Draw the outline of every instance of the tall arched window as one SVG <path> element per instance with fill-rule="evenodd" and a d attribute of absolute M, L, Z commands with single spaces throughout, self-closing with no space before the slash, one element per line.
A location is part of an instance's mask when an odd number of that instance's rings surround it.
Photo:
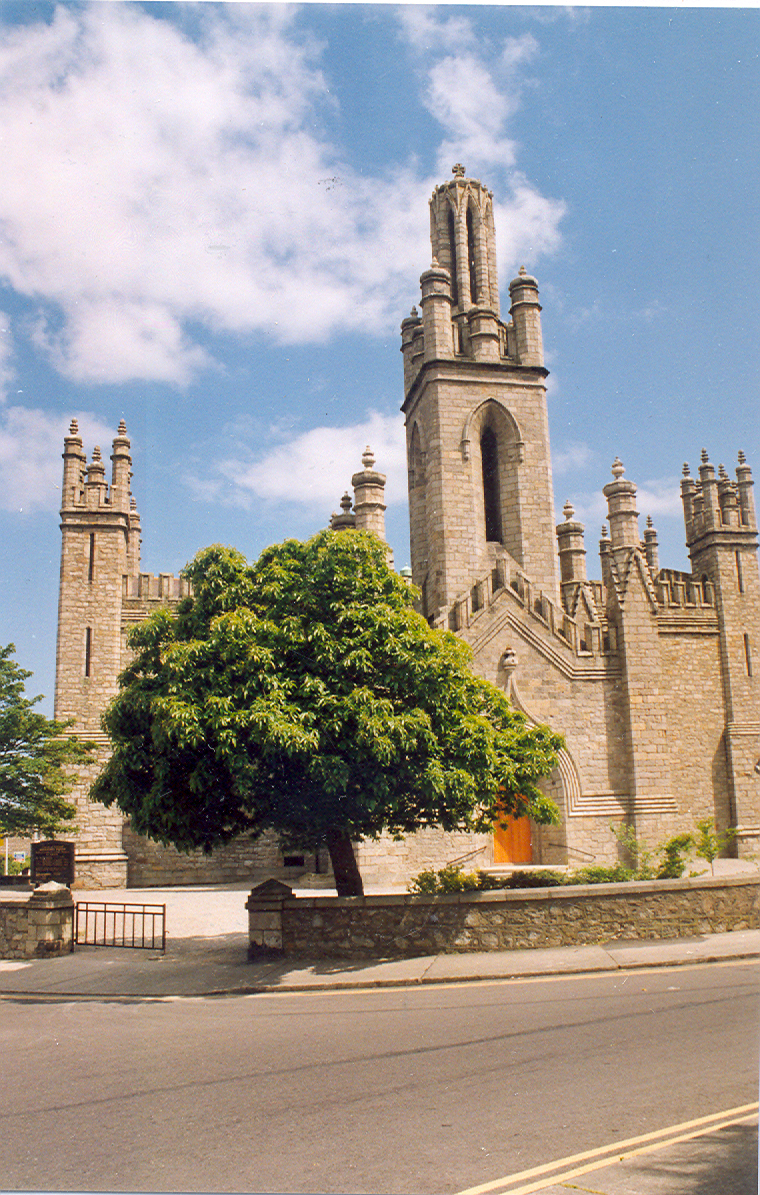
<path fill-rule="evenodd" d="M 473 304 L 478 301 L 476 269 L 475 239 L 473 226 L 472 209 L 468 207 L 466 215 L 467 238 L 468 252 L 468 261 L 470 281 L 470 297 Z"/>
<path fill-rule="evenodd" d="M 485 427 L 481 437 L 481 454 L 485 521 L 486 541 L 503 543 L 501 521 L 501 504 L 498 463 L 498 452 L 496 435 L 491 427 Z"/>
<path fill-rule="evenodd" d="M 456 241 L 455 214 L 450 207 L 448 217 L 449 250 L 450 256 L 451 290 L 453 305 L 457 306 L 459 302 L 457 270 Z"/>

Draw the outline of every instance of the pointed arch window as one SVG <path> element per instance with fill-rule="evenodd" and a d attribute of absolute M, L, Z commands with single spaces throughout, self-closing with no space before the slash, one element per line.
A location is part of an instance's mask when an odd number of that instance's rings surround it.
<path fill-rule="evenodd" d="M 492 428 L 487 426 L 483 431 L 481 437 L 481 453 L 486 541 L 503 543 L 501 521 L 501 497 L 500 493 L 497 438 Z"/>

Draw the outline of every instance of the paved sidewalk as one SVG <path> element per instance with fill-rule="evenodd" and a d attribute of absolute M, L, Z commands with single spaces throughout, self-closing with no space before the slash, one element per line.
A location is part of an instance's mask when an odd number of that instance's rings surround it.
<path fill-rule="evenodd" d="M 89 947 L 59 958 L 24 961 L 0 960 L 0 996 L 158 999 L 214 995 L 416 985 L 622 970 L 760 957 L 760 929 L 666 941 L 614 941 L 595 946 L 498 952 L 449 954 L 385 961 L 311 959 L 247 962 L 246 884 L 219 887 L 75 893 L 75 898 L 167 904 L 167 952 Z"/>

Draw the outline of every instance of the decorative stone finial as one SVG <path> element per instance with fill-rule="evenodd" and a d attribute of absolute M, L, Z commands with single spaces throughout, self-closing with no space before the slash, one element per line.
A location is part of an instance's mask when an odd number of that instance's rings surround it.
<path fill-rule="evenodd" d="M 646 519 L 646 525 L 649 529 L 653 528 L 653 523 L 652 516 L 648 515 Z"/>
<path fill-rule="evenodd" d="M 687 461 L 686 463 L 685 461 L 682 472 L 684 477 L 690 477 L 690 467 Z"/>
<path fill-rule="evenodd" d="M 741 450 L 739 450 L 738 455 L 738 464 L 742 465 L 746 463 L 746 458 L 744 452 Z"/>
<path fill-rule="evenodd" d="M 130 506 L 130 511 L 136 511 L 137 508 L 136 499 L 134 496 L 130 496 L 130 500 L 129 504 Z"/>
<path fill-rule="evenodd" d="M 465 175 L 465 167 L 460 163 L 456 163 L 452 168 L 452 173 L 455 177 L 459 178 L 463 178 Z"/>
<path fill-rule="evenodd" d="M 603 524 L 601 530 L 601 540 L 608 540 L 608 530 L 606 524 Z"/>
<path fill-rule="evenodd" d="M 619 480 L 625 472 L 625 468 L 617 455 L 611 467 L 611 471 L 615 480 Z"/>
<path fill-rule="evenodd" d="M 70 436 L 74 436 L 78 435 L 78 422 L 76 418 L 72 418 L 70 425 L 69 432 Z"/>
<path fill-rule="evenodd" d="M 519 276 L 523 277 L 527 276 L 527 270 L 525 266 L 526 265 L 521 265 L 518 272 Z"/>
<path fill-rule="evenodd" d="M 707 451 L 704 447 L 701 451 L 701 460 L 702 464 L 706 464 L 709 460 Z"/>
<path fill-rule="evenodd" d="M 518 667 L 518 657 L 516 652 L 512 647 L 507 647 L 502 655 L 501 662 L 503 667 L 508 674 L 510 674 Z"/>
<path fill-rule="evenodd" d="M 369 445 L 367 445 L 362 456 L 362 463 L 365 469 L 371 469 L 375 463 L 375 456 Z"/>
<path fill-rule="evenodd" d="M 101 451 L 100 447 L 96 445 L 93 449 L 92 458 L 93 462 L 102 460 Z"/>
<path fill-rule="evenodd" d="M 721 462 L 718 467 L 718 474 L 721 479 L 727 478 L 727 473 L 723 464 Z"/>
<path fill-rule="evenodd" d="M 340 501 L 341 510 L 346 514 L 350 512 L 352 503 L 352 500 L 348 492 L 346 491 Z"/>
<path fill-rule="evenodd" d="M 413 306 L 411 310 L 410 315 L 413 319 L 418 317 L 418 312 L 416 306 Z"/>
<path fill-rule="evenodd" d="M 121 420 L 118 426 L 117 433 L 120 438 L 126 436 L 127 431 L 127 427 L 124 419 Z"/>
<path fill-rule="evenodd" d="M 571 503 L 568 498 L 563 508 L 563 514 L 565 518 L 565 521 L 570 521 L 575 513 L 574 508 Z"/>

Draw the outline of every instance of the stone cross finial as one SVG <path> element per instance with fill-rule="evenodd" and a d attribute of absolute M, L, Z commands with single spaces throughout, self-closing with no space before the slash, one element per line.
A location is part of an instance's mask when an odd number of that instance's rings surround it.
<path fill-rule="evenodd" d="M 624 474 L 625 468 L 617 455 L 611 467 L 611 471 L 616 481 Z"/>
<path fill-rule="evenodd" d="M 574 508 L 571 503 L 568 498 L 563 508 L 563 514 L 566 521 L 570 521 L 572 519 L 574 512 Z"/>
<path fill-rule="evenodd" d="M 456 177 L 460 178 L 465 176 L 465 167 L 460 163 L 456 163 L 452 168 L 452 174 Z"/>
<path fill-rule="evenodd" d="M 375 462 L 375 456 L 369 445 L 367 445 L 362 456 L 362 463 L 365 469 L 371 469 Z"/>

